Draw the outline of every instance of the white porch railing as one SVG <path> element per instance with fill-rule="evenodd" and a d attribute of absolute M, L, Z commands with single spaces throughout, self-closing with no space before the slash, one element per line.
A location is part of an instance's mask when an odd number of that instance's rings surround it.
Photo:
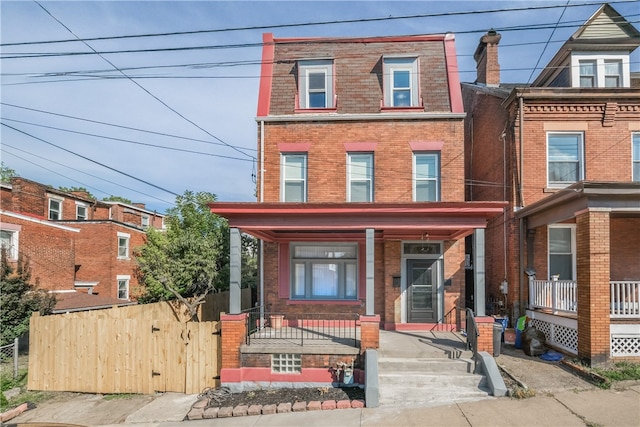
<path fill-rule="evenodd" d="M 636 318 L 640 317 L 640 281 L 611 281 L 611 318 Z"/>
<path fill-rule="evenodd" d="M 529 283 L 530 303 L 531 308 L 538 309 L 546 309 L 555 314 L 562 313 L 577 313 L 577 282 L 568 280 L 536 280 L 531 278 Z M 640 318 L 640 281 L 610 281 L 610 318 Z"/>

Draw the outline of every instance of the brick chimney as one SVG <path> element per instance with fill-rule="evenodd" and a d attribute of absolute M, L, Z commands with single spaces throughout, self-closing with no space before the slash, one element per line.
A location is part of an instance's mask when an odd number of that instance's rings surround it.
<path fill-rule="evenodd" d="M 498 44 L 502 36 L 492 29 L 480 38 L 479 44 L 474 54 L 474 58 L 477 64 L 477 74 L 476 83 L 485 85 L 489 87 L 497 87 L 500 83 L 500 68 L 498 60 Z"/>

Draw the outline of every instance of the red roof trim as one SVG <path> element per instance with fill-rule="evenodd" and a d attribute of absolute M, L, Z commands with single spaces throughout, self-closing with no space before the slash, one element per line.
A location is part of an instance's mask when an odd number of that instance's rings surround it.
<path fill-rule="evenodd" d="M 263 48 L 261 66 L 261 76 L 260 78 L 257 117 L 268 116 L 270 108 L 270 102 L 273 73 L 273 68 L 275 52 L 275 45 L 273 35 L 272 33 L 265 33 L 263 36 Z"/>
<path fill-rule="evenodd" d="M 372 152 L 376 151 L 377 146 L 377 142 L 345 142 L 344 145 L 346 152 Z"/>
<path fill-rule="evenodd" d="M 413 152 L 414 151 L 441 151 L 445 141 L 410 141 L 409 144 Z"/>
<path fill-rule="evenodd" d="M 464 113 L 464 109 L 463 105 L 459 75 L 455 45 L 455 36 L 452 34 L 447 34 L 444 40 L 445 54 L 445 58 L 447 70 L 451 109 L 452 113 Z"/>

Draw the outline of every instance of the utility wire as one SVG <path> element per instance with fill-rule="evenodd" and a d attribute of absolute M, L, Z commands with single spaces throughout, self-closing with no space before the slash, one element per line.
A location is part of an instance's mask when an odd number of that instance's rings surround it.
<path fill-rule="evenodd" d="M 471 11 L 445 12 L 437 13 L 379 17 L 373 18 L 365 18 L 297 23 L 279 24 L 256 26 L 234 27 L 219 29 L 196 30 L 177 32 L 151 33 L 142 34 L 87 38 L 81 39 L 80 38 L 70 39 L 24 42 L 4 43 L 0 43 L 0 46 L 11 46 L 44 44 L 67 43 L 80 41 L 84 42 L 139 38 L 202 34 L 215 33 L 223 33 L 239 31 L 259 30 L 285 28 L 327 25 L 360 23 L 425 18 L 495 13 L 551 9 L 563 7 L 582 7 L 599 5 L 599 2 L 588 2 L 561 6 L 563 5 L 552 5 L 494 9 Z M 609 1 L 609 4 L 615 4 L 634 3 L 638 0 L 624 0 L 620 1 Z"/>
<path fill-rule="evenodd" d="M 238 149 L 234 146 L 227 143 L 218 137 L 214 135 L 185 116 L 170 106 L 162 100 L 125 73 L 122 71 L 114 64 L 101 54 L 96 51 L 92 46 L 85 42 L 81 42 L 84 44 L 101 58 L 138 87 L 161 104 L 184 120 L 191 124 L 219 142 L 247 157 L 252 158 L 251 156 Z M 77 35 L 63 23 L 59 20 L 37 1 L 34 2 L 39 6 L 50 16 L 74 36 L 79 39 Z"/>
<path fill-rule="evenodd" d="M 139 178 L 132 175 L 109 166 L 77 153 L 33 135 L 9 125 L 5 123 L 0 123 L 1 125 L 27 136 L 57 148 L 61 150 L 88 161 L 125 176 L 175 196 L 178 196 L 179 194 L 167 189 Z"/>

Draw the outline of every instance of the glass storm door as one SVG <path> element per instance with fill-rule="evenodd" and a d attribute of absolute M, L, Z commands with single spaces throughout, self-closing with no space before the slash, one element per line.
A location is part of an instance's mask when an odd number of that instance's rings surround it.
<path fill-rule="evenodd" d="M 407 262 L 407 269 L 408 323 L 427 323 L 436 322 L 437 318 L 437 291 L 438 287 L 437 270 L 437 260 L 431 259 L 409 259 Z"/>

